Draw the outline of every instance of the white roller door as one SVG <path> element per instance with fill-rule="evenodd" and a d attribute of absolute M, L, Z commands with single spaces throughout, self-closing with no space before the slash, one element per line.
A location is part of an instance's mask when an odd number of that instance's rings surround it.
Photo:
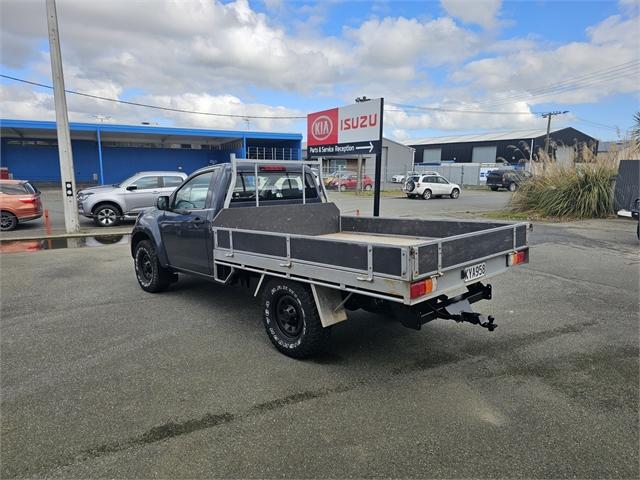
<path fill-rule="evenodd" d="M 497 146 L 483 146 L 479 147 L 473 147 L 472 156 L 472 163 L 495 163 L 497 155 Z"/>
<path fill-rule="evenodd" d="M 441 163 L 441 148 L 428 148 L 423 151 L 423 163 Z"/>

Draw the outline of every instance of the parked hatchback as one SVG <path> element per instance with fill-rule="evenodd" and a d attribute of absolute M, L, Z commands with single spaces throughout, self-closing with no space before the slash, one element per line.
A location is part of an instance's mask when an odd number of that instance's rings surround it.
<path fill-rule="evenodd" d="M 531 173 L 526 171 L 508 170 L 492 170 L 487 173 L 486 182 L 487 186 L 493 191 L 496 191 L 500 188 L 504 188 L 512 192 L 516 190 L 524 181 L 532 177 Z"/>
<path fill-rule="evenodd" d="M 17 227 L 18 223 L 36 219 L 42 217 L 42 205 L 40 197 L 40 192 L 27 181 L 1 179 L 0 184 L 0 231 L 7 231 L 13 230 Z"/>
<path fill-rule="evenodd" d="M 434 197 L 448 196 L 453 199 L 457 199 L 461 192 L 461 187 L 457 184 L 449 182 L 447 179 L 434 172 L 428 172 L 424 174 L 415 175 L 408 178 L 403 187 L 403 192 L 410 198 L 422 197 L 425 201 Z"/>
<path fill-rule="evenodd" d="M 336 178 L 331 182 L 327 186 L 327 188 L 335 189 L 339 189 L 340 191 L 353 190 L 357 188 L 357 174 L 344 174 Z M 362 188 L 366 191 L 371 191 L 373 188 L 373 179 L 367 175 L 363 175 L 362 180 Z"/>
<path fill-rule="evenodd" d="M 118 225 L 122 219 L 136 217 L 140 212 L 155 206 L 156 200 L 159 196 L 169 195 L 188 177 L 184 172 L 161 171 L 149 171 L 137 173 L 117 184 L 87 188 L 79 191 L 77 195 L 79 214 L 83 215 L 88 218 L 93 218 L 96 224 L 101 227 L 108 227 Z"/>

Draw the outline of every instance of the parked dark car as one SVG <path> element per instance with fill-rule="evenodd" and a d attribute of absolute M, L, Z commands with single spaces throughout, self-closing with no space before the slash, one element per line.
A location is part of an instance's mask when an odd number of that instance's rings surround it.
<path fill-rule="evenodd" d="M 513 192 L 519 187 L 522 182 L 532 177 L 531 173 L 526 171 L 510 170 L 492 170 L 487 175 L 486 185 L 492 190 L 496 191 L 501 187 Z"/>

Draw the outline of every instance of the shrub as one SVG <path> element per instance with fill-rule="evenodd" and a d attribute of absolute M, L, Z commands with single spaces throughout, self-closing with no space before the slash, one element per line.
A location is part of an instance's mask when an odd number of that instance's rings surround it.
<path fill-rule="evenodd" d="M 559 167 L 555 163 L 545 162 L 536 176 L 521 185 L 520 189 L 513 196 L 510 206 L 513 211 L 537 216 L 579 219 L 605 217 L 613 213 L 613 180 L 617 172 L 617 162 L 607 160 L 602 161 L 589 156 L 590 161 L 566 168 Z"/>

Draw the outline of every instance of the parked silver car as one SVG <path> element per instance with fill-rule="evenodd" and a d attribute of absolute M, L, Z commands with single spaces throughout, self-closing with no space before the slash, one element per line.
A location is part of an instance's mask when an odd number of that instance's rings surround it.
<path fill-rule="evenodd" d="M 89 218 L 93 218 L 96 224 L 101 227 L 115 226 L 124 218 L 137 216 L 140 212 L 154 206 L 158 196 L 169 195 L 188 177 L 184 172 L 162 171 L 148 171 L 137 173 L 118 184 L 100 186 L 87 188 L 79 191 L 77 195 L 79 214 Z"/>

